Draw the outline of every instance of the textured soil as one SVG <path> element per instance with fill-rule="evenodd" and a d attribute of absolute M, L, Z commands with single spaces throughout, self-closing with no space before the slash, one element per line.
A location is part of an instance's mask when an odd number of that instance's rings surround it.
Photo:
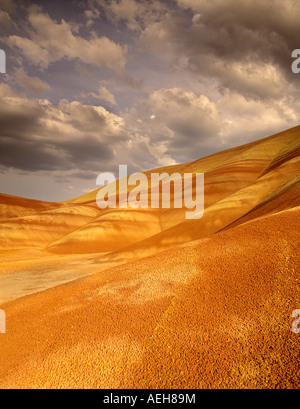
<path fill-rule="evenodd" d="M 0 308 L 6 312 L 6 334 L 0 334 L 0 388 L 300 388 L 300 334 L 292 333 L 292 312 L 300 307 L 300 224 L 299 158 L 300 126 L 254 143 L 222 152 L 200 160 L 165 170 L 188 172 L 205 171 L 205 211 L 202 220 L 186 221 L 183 210 L 132 211 L 128 210 L 101 212 L 94 203 L 97 191 L 65 203 L 49 203 L 1 195 L 0 199 Z"/>

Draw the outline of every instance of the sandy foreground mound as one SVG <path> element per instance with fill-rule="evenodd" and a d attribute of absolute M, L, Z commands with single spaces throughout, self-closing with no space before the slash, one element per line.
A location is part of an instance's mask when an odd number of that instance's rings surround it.
<path fill-rule="evenodd" d="M 300 308 L 300 261 L 299 218 L 300 206 L 299 161 L 300 126 L 282 133 L 187 164 L 162 170 L 172 172 L 205 172 L 205 210 L 203 218 L 198 220 L 184 220 L 184 210 L 177 209 L 135 210 L 127 209 L 100 211 L 95 202 L 97 191 L 65 203 L 48 203 L 0 195 L 1 268 L 0 273 L 0 308 L 6 312 L 6 334 L 0 334 L 0 388 L 245 388 L 294 388 L 300 386 L 300 334 L 292 333 L 293 311 Z"/>

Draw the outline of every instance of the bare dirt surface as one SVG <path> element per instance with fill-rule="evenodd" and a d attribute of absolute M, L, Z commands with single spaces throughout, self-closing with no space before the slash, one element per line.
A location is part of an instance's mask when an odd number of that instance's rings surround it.
<path fill-rule="evenodd" d="M 202 219 L 185 221 L 184 210 L 176 209 L 101 211 L 95 203 L 97 191 L 64 203 L 48 203 L 0 194 L 0 308 L 5 311 L 7 320 L 6 334 L 0 334 L 0 388 L 300 388 L 300 335 L 292 332 L 292 311 L 300 308 L 299 169 L 300 126 L 285 132 L 187 164 L 169 168 L 169 172 L 205 172 L 205 211 Z"/>

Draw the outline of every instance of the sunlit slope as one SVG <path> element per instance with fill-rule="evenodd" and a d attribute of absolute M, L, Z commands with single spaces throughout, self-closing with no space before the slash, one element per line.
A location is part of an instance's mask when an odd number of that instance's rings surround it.
<path fill-rule="evenodd" d="M 100 257 L 97 255 L 96 259 L 104 265 L 108 267 L 124 263 L 127 260 L 135 260 L 167 250 L 178 245 L 202 238 L 210 236 L 209 229 L 211 229 L 211 235 L 223 230 L 232 228 L 246 222 L 260 217 L 296 207 L 300 205 L 300 175 L 295 176 L 297 177 L 292 178 L 271 193 L 266 195 L 258 205 L 253 207 L 250 206 L 251 210 L 241 217 L 236 219 L 233 223 L 225 224 L 224 228 L 217 229 L 214 223 L 214 218 L 211 218 L 211 222 L 206 226 L 200 220 L 198 225 L 190 221 L 170 229 L 157 235 L 144 240 L 134 245 L 130 245 L 118 251 L 113 252 Z M 208 220 L 209 213 L 207 212 L 204 220 Z"/>
<path fill-rule="evenodd" d="M 186 244 L 136 262 L 125 265 L 2 305 L 7 314 L 7 332 L 0 340 L 0 387 L 19 388 L 259 388 L 300 388 L 298 336 L 291 331 L 291 312 L 295 309 L 300 298 L 299 277 L 299 206 L 294 208 L 254 220 L 210 237 Z"/>
<path fill-rule="evenodd" d="M 56 209 L 63 206 L 62 204 L 50 202 L 46 202 L 37 200 L 28 199 L 5 194 L 0 194 L 0 220 L 10 219 L 16 217 L 22 217 L 53 209 Z"/>
<path fill-rule="evenodd" d="M 215 171 L 217 175 L 222 168 L 228 172 L 232 172 L 233 179 L 237 182 L 245 181 L 245 185 L 254 179 L 256 175 L 267 169 L 275 159 L 281 157 L 283 152 L 293 150 L 299 149 L 300 143 L 300 125 L 298 126 L 260 140 L 256 141 L 217 153 L 192 162 L 159 168 L 143 172 L 145 174 L 149 176 L 152 172 L 160 173 L 165 172 L 171 174 L 175 172 L 183 173 L 194 172 L 205 172 L 207 175 L 209 171 L 213 177 Z M 88 193 L 63 203 L 95 203 L 97 193 L 99 189 L 97 189 Z M 220 196 L 217 194 L 215 200 L 219 200 Z M 226 189 L 222 192 L 226 196 Z M 253 166 L 253 161 L 255 161 L 256 167 Z M 238 176 L 241 171 L 243 176 Z M 208 204 L 212 203 L 209 200 Z"/>
<path fill-rule="evenodd" d="M 0 250 L 5 250 L 21 248 L 40 248 L 44 247 L 54 240 L 82 226 L 97 216 L 99 209 L 86 205 L 74 205 L 72 206 L 60 205 L 56 208 L 43 211 L 39 211 L 23 217 L 14 217 L 0 221 Z"/>
<path fill-rule="evenodd" d="M 271 198 L 285 184 L 299 173 L 300 166 L 299 162 L 300 126 L 255 142 L 224 151 L 190 163 L 171 166 L 144 172 L 150 181 L 151 172 L 172 174 L 178 172 L 182 175 L 186 173 L 205 173 L 205 188 L 204 193 L 205 207 L 204 216 L 199 220 L 186 220 L 186 209 L 112 209 L 100 210 L 96 203 L 96 196 L 99 189 L 70 201 L 58 203 L 42 202 L 5 195 L 0 195 L 0 251 L 26 248 L 45 249 L 52 254 L 62 255 L 116 252 L 129 249 L 129 256 L 150 254 L 186 242 L 208 236 L 234 223 L 255 208 Z M 150 194 L 150 188 L 147 183 L 143 188 Z"/>
<path fill-rule="evenodd" d="M 255 388 L 299 388 L 299 336 L 291 331 L 292 311 L 299 308 L 300 292 L 299 282 L 300 260 L 299 225 L 300 207 L 300 126 L 276 135 L 189 163 L 155 170 L 155 172 L 205 173 L 205 209 L 203 219 L 186 221 L 184 209 L 99 209 L 96 203 L 97 190 L 73 200 L 56 204 L 0 195 L 0 308 L 6 311 L 7 333 L 0 335 L 0 388 Z"/>
<path fill-rule="evenodd" d="M 130 386 L 137 388 L 149 387 L 190 388 L 300 388 L 300 383 L 298 338 L 291 330 L 291 314 L 300 299 L 299 276 L 300 259 L 299 236 L 299 207 L 263 218 L 216 235 L 207 242 L 193 244 L 198 272 L 191 279 L 188 285 L 177 291 L 176 296 L 165 311 L 145 349 L 145 353 L 138 369 L 134 372 L 133 381 Z"/>
<path fill-rule="evenodd" d="M 197 239 L 202 237 L 206 237 L 218 231 L 250 211 L 254 207 L 264 201 L 265 197 L 275 193 L 287 179 L 292 178 L 299 173 L 300 165 L 300 156 L 285 162 L 278 167 L 260 177 L 253 183 L 215 203 L 207 208 L 202 218 L 194 221 L 186 221 L 171 228 L 161 234 L 159 240 L 159 246 L 164 244 L 164 242 L 177 244 L 188 241 Z"/>
<path fill-rule="evenodd" d="M 295 207 L 300 206 L 300 173 L 289 180 L 281 186 L 281 187 L 265 197 L 263 201 L 261 202 L 242 217 L 238 219 L 233 223 L 225 227 L 228 229 L 256 218 L 261 217 L 272 214 Z"/>
<path fill-rule="evenodd" d="M 137 242 L 161 232 L 160 220 L 157 212 L 143 211 L 128 209 L 122 210 L 116 210 L 104 211 L 91 222 L 75 231 L 57 240 L 50 245 L 47 250 L 57 254 L 78 253 L 103 253 L 115 251 L 129 245 Z"/>
<path fill-rule="evenodd" d="M 148 209 L 139 210 L 125 209 L 108 209 L 104 212 L 100 212 L 98 217 L 83 227 L 60 238 L 48 246 L 47 250 L 56 254 L 103 252 L 117 251 L 130 245 L 134 245 L 131 250 L 135 253 L 151 254 L 157 250 L 162 249 L 210 235 L 232 223 L 260 204 L 268 196 L 272 195 L 285 182 L 299 173 L 300 165 L 299 158 L 300 136 L 300 126 L 273 136 L 242 146 L 224 151 L 196 161 L 182 165 L 158 169 L 153 171 L 159 173 L 166 172 L 170 174 L 176 172 L 183 173 L 205 173 L 205 186 L 204 190 L 205 206 L 204 216 L 199 220 L 186 220 L 186 209 L 159 209 L 155 211 Z M 95 203 L 98 190 L 68 202 L 85 204 Z M 146 171 L 146 175 L 150 176 L 150 171 Z M 150 191 L 145 185 L 144 189 Z"/>

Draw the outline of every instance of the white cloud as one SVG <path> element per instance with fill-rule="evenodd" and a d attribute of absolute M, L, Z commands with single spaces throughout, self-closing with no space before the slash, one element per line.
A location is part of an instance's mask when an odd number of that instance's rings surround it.
<path fill-rule="evenodd" d="M 127 76 L 125 67 L 127 48 L 116 43 L 105 36 L 101 37 L 94 36 L 88 40 L 85 39 L 76 34 L 77 27 L 70 24 L 63 20 L 59 23 L 52 20 L 49 15 L 42 12 L 40 8 L 35 6 L 30 9 L 28 20 L 30 24 L 29 38 L 12 35 L 8 37 L 8 43 L 10 46 L 17 47 L 30 62 L 43 68 L 47 68 L 50 63 L 58 61 L 64 58 L 69 60 L 78 59 L 87 64 L 92 64 L 99 67 L 105 65 L 122 76 Z"/>
<path fill-rule="evenodd" d="M 284 97 L 279 100 L 267 101 L 269 102 L 245 98 L 243 95 L 235 93 L 228 93 L 218 101 L 217 106 L 223 116 L 224 120 L 222 130 L 220 134 L 224 144 L 238 145 L 248 142 L 258 137 L 265 137 L 286 129 L 290 128 L 299 124 L 299 112 L 300 106 L 299 102 L 295 105 L 290 103 L 289 99 Z"/>
<path fill-rule="evenodd" d="M 50 90 L 52 88 L 44 81 L 43 81 L 38 77 L 32 77 L 27 75 L 23 68 L 18 68 L 15 72 L 13 76 L 13 80 L 12 81 L 23 88 L 33 93 L 42 93 L 42 92 Z"/>
<path fill-rule="evenodd" d="M 144 100 L 140 109 L 132 109 L 125 118 L 129 128 L 134 130 L 135 134 L 147 139 L 151 152 L 159 161 L 160 165 L 167 165 L 196 159 L 210 152 L 220 143 L 219 133 L 222 125 L 222 118 L 215 104 L 204 95 L 197 95 L 192 92 L 179 88 L 169 88 L 167 89 L 160 89 L 151 93 L 148 99 Z"/>
<path fill-rule="evenodd" d="M 88 93 L 95 98 L 103 100 L 108 102 L 113 105 L 117 105 L 113 94 L 104 86 L 100 86 L 98 93 L 90 92 L 92 93 Z"/>
<path fill-rule="evenodd" d="M 24 91 L 43 92 L 52 89 L 46 96 L 54 100 L 38 100 L 18 93 L 4 83 L 0 87 L 0 111 L 1 133 L 0 162 L 5 169 L 13 167 L 25 172 L 39 172 L 44 170 L 74 186 L 72 178 L 85 179 L 93 178 L 96 171 L 115 171 L 119 163 L 127 163 L 131 171 L 135 171 L 188 161 L 289 128 L 300 122 L 300 109 L 297 90 L 299 76 L 291 74 L 291 49 L 299 47 L 299 1 L 244 0 L 237 8 L 235 0 L 180 0 L 176 1 L 150 0 L 90 0 L 79 4 L 82 16 L 76 15 L 76 23 L 69 21 L 72 14 L 62 14 L 61 20 L 55 20 L 37 6 L 30 6 L 26 17 L 19 21 L 22 10 L 13 14 L 7 9 L 1 14 L 3 22 L 16 19 L 18 31 L 12 29 L 7 43 L 18 51 L 10 50 L 9 59 L 13 66 L 10 77 L 4 78 L 9 84 L 23 87 Z M 93 100 L 93 105 L 73 100 L 79 95 L 84 101 Z M 75 64 L 63 64 L 64 59 Z M 44 9 L 51 10 L 50 2 Z"/>

